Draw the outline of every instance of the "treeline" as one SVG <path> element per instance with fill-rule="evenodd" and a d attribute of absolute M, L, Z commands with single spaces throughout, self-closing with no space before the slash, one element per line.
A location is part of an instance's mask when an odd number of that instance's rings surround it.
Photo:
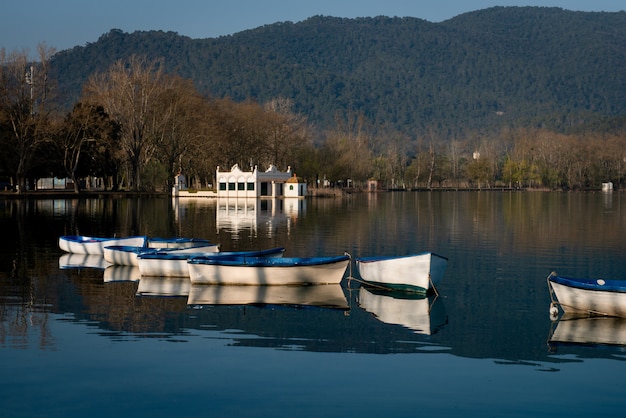
<path fill-rule="evenodd" d="M 355 114 L 363 115 L 376 132 L 400 132 L 415 138 L 434 135 L 443 141 L 467 139 L 477 133 L 491 135 L 503 129 L 544 128 L 566 133 L 579 126 L 626 114 L 626 81 L 622 75 L 626 64 L 626 13 L 590 13 L 543 7 L 495 7 L 461 15 L 438 24 L 419 19 L 382 17 L 350 19 L 316 16 L 298 23 L 281 22 L 219 38 L 193 39 L 162 31 L 126 33 L 113 29 L 95 42 L 55 54 L 51 61 L 51 74 L 58 80 L 68 111 L 81 94 L 83 84 L 93 72 L 106 70 L 116 61 L 136 55 L 162 59 L 164 72 L 192 80 L 201 95 L 217 98 L 230 98 L 237 102 L 251 100 L 264 104 L 278 97 L 290 98 L 294 112 L 306 115 L 316 135 L 334 129 L 337 117 L 344 120 Z"/>
<path fill-rule="evenodd" d="M 136 56 L 117 61 L 106 70 L 94 72 L 83 85 L 81 96 L 67 113 L 57 113 L 50 105 L 55 80 L 50 75 L 49 66 L 54 50 L 41 46 L 39 50 L 40 60 L 35 66 L 30 64 L 25 53 L 0 51 L 0 175 L 17 185 L 20 192 L 32 188 L 36 179 L 48 177 L 71 177 L 78 193 L 81 179 L 92 177 L 105 179 L 104 187 L 137 191 L 170 190 L 175 175 L 181 171 L 190 179 L 192 187 L 205 188 L 213 185 L 216 166 L 267 167 L 272 164 L 283 170 L 290 166 L 313 187 L 327 182 L 342 186 L 360 187 L 373 178 L 386 188 L 443 187 L 534 187 L 574 189 L 599 188 L 602 182 L 613 181 L 618 188 L 624 182 L 626 139 L 623 120 L 601 134 L 595 129 L 585 132 L 565 134 L 543 128 L 503 129 L 492 135 L 474 134 L 463 140 L 443 141 L 435 134 L 412 137 L 400 131 L 379 131 L 363 113 L 355 112 L 337 120 L 331 129 L 313 135 L 307 116 L 295 111 L 291 99 L 275 98 L 262 103 L 210 97 L 201 94 L 190 80 L 166 72 L 162 61 Z"/>

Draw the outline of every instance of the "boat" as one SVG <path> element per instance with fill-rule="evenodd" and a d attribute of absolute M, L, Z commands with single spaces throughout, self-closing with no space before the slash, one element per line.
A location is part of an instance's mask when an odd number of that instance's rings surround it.
<path fill-rule="evenodd" d="M 275 248 L 271 249 L 255 251 L 215 252 L 192 252 L 182 253 L 178 251 L 157 251 L 144 253 L 137 256 L 138 264 L 142 276 L 182 277 L 189 277 L 188 260 L 198 258 L 206 259 L 225 258 L 252 257 L 278 257 L 282 256 L 285 250 L 284 248 Z"/>
<path fill-rule="evenodd" d="M 210 241 L 206 239 L 193 238 L 177 237 L 165 238 L 153 237 L 149 237 L 146 242 L 146 246 L 150 248 L 160 249 L 169 248 L 189 248 L 209 245 Z"/>
<path fill-rule="evenodd" d="M 432 290 L 436 291 L 436 286 L 442 281 L 447 265 L 447 258 L 431 252 L 401 256 L 384 256 L 360 257 L 355 259 L 358 274 L 362 280 L 372 285 L 376 285 L 386 289 L 409 291 L 420 293 L 426 293 Z"/>
<path fill-rule="evenodd" d="M 376 317 L 379 321 L 389 324 L 400 325 L 411 330 L 416 334 L 431 335 L 435 333 L 447 324 L 448 320 L 443 302 L 438 295 L 429 295 L 399 291 L 387 291 L 364 285 L 359 288 L 358 301 L 359 306 Z"/>
<path fill-rule="evenodd" d="M 554 352 L 558 347 L 567 346 L 586 346 L 590 347 L 601 346 L 626 346 L 626 318 L 603 316 L 584 317 L 568 314 L 564 314 L 559 320 L 554 322 L 552 325 L 548 341 L 549 348 Z"/>
<path fill-rule="evenodd" d="M 593 315 L 599 315 L 619 317 L 626 317 L 626 280 L 616 280 L 597 278 L 573 278 L 560 276 L 553 272 L 548 277 L 548 284 L 552 300 L 550 310 L 552 316 L 558 316 L 558 306 L 566 313 Z"/>
<path fill-rule="evenodd" d="M 141 276 L 138 267 L 134 266 L 122 265 L 110 265 L 104 270 L 103 279 L 104 283 L 113 282 L 117 282 L 124 281 L 122 282 L 131 281 L 136 282 L 140 280 Z"/>
<path fill-rule="evenodd" d="M 329 309 L 340 309 L 347 310 L 349 306 L 340 283 L 314 286 L 270 286 L 256 285 L 242 286 L 220 285 L 191 285 L 188 297 L 188 305 L 196 306 L 201 305 L 244 305 L 267 306 L 309 307 Z"/>
<path fill-rule="evenodd" d="M 102 255 L 81 254 L 65 253 L 60 256 L 59 261 L 59 269 L 76 269 L 89 268 L 101 270 L 105 270 L 110 264 L 104 259 Z"/>
<path fill-rule="evenodd" d="M 189 274 L 192 284 L 243 285 L 298 285 L 321 284 L 337 284 L 341 282 L 350 261 L 348 254 L 343 256 L 296 258 L 227 257 L 194 257 L 188 261 Z"/>
<path fill-rule="evenodd" d="M 140 246 L 126 246 L 122 245 L 108 246 L 104 248 L 103 253 L 104 259 L 111 264 L 130 266 L 139 266 L 137 255 L 152 252 L 159 251 L 163 252 L 190 253 L 197 253 L 214 252 L 219 251 L 219 244 L 201 244 L 193 247 L 173 247 L 157 249 L 155 248 Z"/>
<path fill-rule="evenodd" d="M 104 247 L 117 245 L 138 246 L 145 246 L 147 237 L 143 236 L 134 236 L 119 238 L 108 238 L 72 235 L 62 236 L 59 239 L 59 248 L 65 252 L 79 254 L 84 254 L 103 255 Z"/>

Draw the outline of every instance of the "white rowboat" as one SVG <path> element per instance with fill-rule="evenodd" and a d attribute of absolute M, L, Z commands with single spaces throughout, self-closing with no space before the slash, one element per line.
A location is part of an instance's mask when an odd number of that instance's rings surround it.
<path fill-rule="evenodd" d="M 119 238 L 105 238 L 85 236 L 61 236 L 59 239 L 59 248 L 67 253 L 84 254 L 103 255 L 104 249 L 107 246 L 123 245 L 130 246 L 137 246 L 141 247 L 145 246 L 146 240 L 146 236 L 138 236 Z"/>
<path fill-rule="evenodd" d="M 548 284 L 553 293 L 556 300 L 553 297 L 552 307 L 559 306 L 567 313 L 594 315 L 600 315 L 620 317 L 626 317 L 626 280 L 619 280 L 584 278 L 571 278 L 559 276 L 553 272 L 548 277 Z"/>
<path fill-rule="evenodd" d="M 441 282 L 445 272 L 448 258 L 430 252 L 420 254 L 401 256 L 387 256 L 365 257 L 356 258 L 356 264 L 359 275 L 364 281 L 387 289 L 411 291 L 425 293 L 434 288 Z"/>
<path fill-rule="evenodd" d="M 298 285 L 321 284 L 337 284 L 341 282 L 350 261 L 349 255 L 331 257 L 291 258 L 270 258 L 244 257 L 236 259 L 228 258 L 191 258 L 188 264 L 191 284 L 248 285 Z"/>

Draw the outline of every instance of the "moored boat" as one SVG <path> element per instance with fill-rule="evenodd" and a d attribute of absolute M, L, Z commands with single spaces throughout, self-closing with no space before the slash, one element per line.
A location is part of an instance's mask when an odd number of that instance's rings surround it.
<path fill-rule="evenodd" d="M 424 293 L 436 288 L 443 278 L 447 264 L 447 258 L 431 252 L 401 256 L 386 256 L 360 257 L 356 258 L 356 264 L 359 276 L 366 282 L 388 289 L 410 291 Z"/>
<path fill-rule="evenodd" d="M 214 258 L 198 257 L 190 259 L 188 263 L 189 273 L 192 284 L 245 285 L 298 285 L 321 284 L 337 284 L 341 282 L 350 261 L 348 254 L 341 256 L 297 258 L 225 257 L 218 257 Z"/>
<path fill-rule="evenodd" d="M 103 253 L 104 259 L 108 262 L 115 265 L 138 266 L 138 255 L 157 251 L 183 254 L 190 253 L 196 253 L 215 252 L 219 250 L 219 244 L 205 244 L 191 247 L 174 247 L 158 249 L 149 247 L 127 246 L 108 246 L 104 248 Z"/>
<path fill-rule="evenodd" d="M 560 276 L 553 272 L 548 276 L 548 283 L 552 300 L 551 313 L 555 315 L 554 311 L 558 305 L 566 313 L 626 317 L 626 280 L 620 280 L 596 278 L 573 278 Z"/>
<path fill-rule="evenodd" d="M 117 238 L 110 238 L 83 236 L 74 235 L 72 236 L 61 236 L 59 239 L 59 248 L 64 251 L 69 253 L 103 255 L 104 247 L 109 246 L 121 245 L 132 246 L 145 246 L 146 240 L 146 236 L 136 236 Z"/>
<path fill-rule="evenodd" d="M 179 251 L 157 251 L 140 254 L 137 256 L 139 268 L 142 276 L 184 277 L 189 277 L 188 260 L 196 258 L 204 258 L 208 259 L 221 258 L 256 257 L 280 257 L 284 252 L 285 248 L 273 248 L 273 249 L 253 251 L 219 252 L 217 249 L 212 252 L 207 251 L 203 252 L 192 252 L 182 253 Z"/>

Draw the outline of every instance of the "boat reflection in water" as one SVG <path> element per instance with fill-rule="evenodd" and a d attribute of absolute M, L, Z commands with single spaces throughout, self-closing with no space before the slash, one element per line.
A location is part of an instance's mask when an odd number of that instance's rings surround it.
<path fill-rule="evenodd" d="M 192 285 L 188 296 L 188 305 L 276 305 L 298 307 L 313 307 L 331 309 L 348 309 L 348 304 L 342 288 L 340 284 L 323 284 L 319 285 L 299 286 L 227 285 Z"/>
<path fill-rule="evenodd" d="M 134 266 L 116 265 L 108 265 L 104 271 L 103 280 L 106 284 L 107 282 L 126 281 L 139 281 L 141 278 L 141 274 L 138 267 Z"/>
<path fill-rule="evenodd" d="M 91 268 L 103 270 L 112 264 L 106 261 L 102 255 L 79 254 L 75 253 L 66 253 L 59 257 L 59 268 L 62 269 L 87 268 Z"/>
<path fill-rule="evenodd" d="M 175 297 L 187 297 L 190 292 L 191 283 L 189 278 L 181 277 L 165 277 L 141 276 L 138 287 L 136 292 L 136 296 L 152 296 Z"/>
<path fill-rule="evenodd" d="M 575 345 L 592 347 L 597 346 L 624 346 L 626 349 L 626 318 L 602 316 L 587 316 L 583 317 L 565 314 L 558 320 L 553 323 L 549 337 L 548 343 L 550 351 L 556 351 L 558 347 Z"/>
<path fill-rule="evenodd" d="M 373 314 L 381 322 L 400 325 L 412 330 L 418 334 L 430 335 L 434 334 L 447 323 L 447 316 L 442 299 L 436 295 L 427 295 L 415 293 L 383 290 L 368 286 L 362 285 L 359 291 L 358 302 L 360 307 Z"/>

